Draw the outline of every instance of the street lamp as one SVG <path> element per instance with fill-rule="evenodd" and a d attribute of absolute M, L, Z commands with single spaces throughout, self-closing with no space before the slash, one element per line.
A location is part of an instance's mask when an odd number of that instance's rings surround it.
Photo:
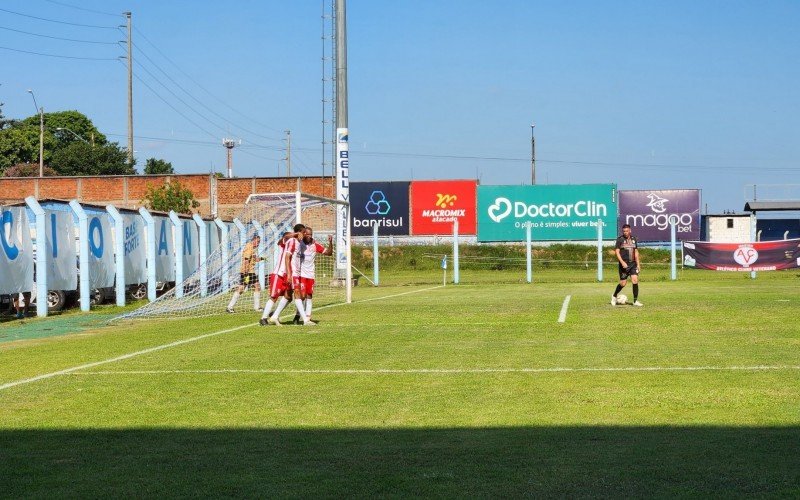
<path fill-rule="evenodd" d="M 87 144 L 93 145 L 88 141 L 77 133 L 66 127 L 57 127 L 56 130 L 59 131 L 66 131 L 70 133 L 78 139 L 82 141 Z"/>
<path fill-rule="evenodd" d="M 36 108 L 40 116 L 40 130 L 39 165 L 39 177 L 43 177 L 43 150 L 44 128 L 44 112 L 43 107 L 39 107 L 36 101 L 35 96 L 32 90 L 28 88 L 27 92 L 31 94 Z"/>

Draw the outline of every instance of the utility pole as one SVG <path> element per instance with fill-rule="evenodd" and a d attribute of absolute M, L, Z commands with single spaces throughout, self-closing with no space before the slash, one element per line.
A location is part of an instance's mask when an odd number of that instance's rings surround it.
<path fill-rule="evenodd" d="M 40 124 L 39 159 L 39 177 L 43 177 L 43 151 L 44 129 L 44 111 L 43 107 L 39 107 L 36 101 L 35 96 L 32 90 L 28 88 L 27 92 L 31 94 L 33 100 L 36 108 L 39 113 L 40 117 Z"/>
<path fill-rule="evenodd" d="M 535 139 L 534 132 L 535 124 L 532 123 L 531 126 L 531 185 L 536 185 L 536 174 L 535 153 Z"/>
<path fill-rule="evenodd" d="M 223 146 L 227 149 L 227 178 L 233 178 L 232 171 L 233 166 L 232 161 L 232 149 L 236 146 L 236 142 L 234 139 L 230 139 L 224 138 L 222 141 Z"/>
<path fill-rule="evenodd" d="M 134 162 L 133 153 L 134 155 L 133 134 L 133 90 L 132 81 L 133 77 L 132 44 L 132 12 L 125 12 L 124 14 L 127 19 L 127 42 L 128 54 L 127 58 L 128 64 L 128 160 L 129 166 L 133 167 Z"/>
<path fill-rule="evenodd" d="M 291 131 L 285 129 L 287 146 L 286 151 L 286 157 L 285 157 L 287 168 L 287 177 L 291 177 Z"/>

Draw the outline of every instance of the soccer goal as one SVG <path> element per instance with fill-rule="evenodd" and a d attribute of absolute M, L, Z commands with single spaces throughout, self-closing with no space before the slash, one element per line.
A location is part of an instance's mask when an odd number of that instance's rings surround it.
<path fill-rule="evenodd" d="M 226 307 L 234 291 L 240 291 L 235 312 L 253 314 L 255 309 L 263 307 L 269 295 L 269 278 L 280 255 L 278 243 L 285 232 L 290 232 L 295 224 L 301 223 L 312 228 L 315 240 L 324 246 L 328 246 L 329 236 L 333 236 L 333 252 L 332 256 L 318 255 L 316 259 L 316 280 L 314 294 L 314 302 L 316 307 L 350 301 L 352 280 L 350 262 L 349 227 L 345 227 L 337 241 L 337 218 L 343 210 L 348 217 L 339 219 L 349 221 L 349 204 L 300 192 L 282 193 L 253 194 L 248 197 L 244 210 L 230 223 L 225 223 L 218 227 L 220 244 L 197 269 L 171 290 L 152 302 L 117 319 L 200 317 L 226 313 Z M 257 253 L 260 258 L 254 269 L 245 269 L 242 256 L 247 247 L 253 245 L 257 240 Z"/>

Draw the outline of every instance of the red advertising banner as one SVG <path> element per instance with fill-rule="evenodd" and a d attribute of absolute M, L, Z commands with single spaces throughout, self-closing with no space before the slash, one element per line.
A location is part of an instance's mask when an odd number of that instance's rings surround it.
<path fill-rule="evenodd" d="M 800 267 L 800 239 L 750 243 L 727 243 L 683 242 L 683 263 L 685 267 L 723 271 L 765 271 L 789 269 Z"/>
<path fill-rule="evenodd" d="M 451 234 L 453 230 L 453 222 L 458 219 L 459 225 L 459 234 L 466 235 L 476 235 L 476 228 L 477 180 L 449 180 L 447 181 L 412 181 L 411 186 L 411 218 L 412 222 L 411 235 L 442 235 Z"/>

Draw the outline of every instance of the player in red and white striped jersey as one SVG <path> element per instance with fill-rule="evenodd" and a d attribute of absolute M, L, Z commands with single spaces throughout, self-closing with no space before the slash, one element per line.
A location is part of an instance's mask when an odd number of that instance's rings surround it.
<path fill-rule="evenodd" d="M 306 227 L 299 244 L 292 256 L 290 271 L 292 282 L 292 288 L 299 293 L 299 297 L 295 295 L 295 304 L 298 310 L 298 315 L 305 325 L 317 324 L 311 319 L 313 292 L 315 277 L 315 260 L 317 255 L 331 256 L 333 252 L 333 237 L 329 235 L 327 248 L 313 240 L 313 228 Z"/>
<path fill-rule="evenodd" d="M 288 272 L 291 260 L 291 256 L 295 251 L 300 242 L 299 238 L 302 234 L 305 228 L 304 224 L 296 224 L 293 228 L 293 232 L 286 232 L 281 239 L 282 247 L 279 258 L 276 262 L 275 268 L 270 276 L 270 300 L 265 308 L 261 319 L 259 323 L 263 326 L 269 324 L 280 325 L 279 316 L 288 303 L 292 301 L 293 293 L 290 280 L 291 276 Z M 280 296 L 277 307 L 272 315 L 269 314 L 272 304 Z"/>
<path fill-rule="evenodd" d="M 279 298 L 284 296 L 289 287 L 286 278 L 286 243 L 290 241 L 297 241 L 294 233 L 286 231 L 278 242 L 279 251 L 273 271 L 270 273 L 268 282 L 269 298 L 263 310 L 263 314 L 259 323 L 264 327 L 267 323 L 267 319 L 270 315 L 273 306 Z"/>

